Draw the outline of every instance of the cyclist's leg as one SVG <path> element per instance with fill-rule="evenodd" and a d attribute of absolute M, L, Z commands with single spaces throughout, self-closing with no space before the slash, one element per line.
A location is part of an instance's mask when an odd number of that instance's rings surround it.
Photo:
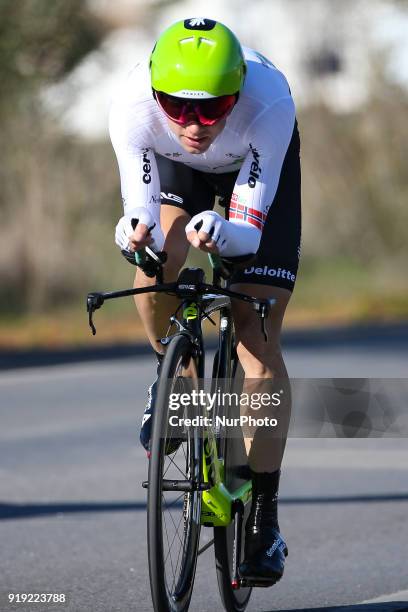
<path fill-rule="evenodd" d="M 161 204 L 161 224 L 165 237 L 164 249 L 169 257 L 164 267 L 164 282 L 170 282 L 176 280 L 178 272 L 186 260 L 189 244 L 186 238 L 185 227 L 191 217 L 185 210 L 174 206 Z M 165 335 L 169 325 L 169 318 L 176 310 L 178 303 L 177 298 L 164 294 L 149 293 L 135 296 L 135 302 L 149 340 L 154 350 L 158 353 L 163 353 L 163 347 L 158 340 Z M 137 268 L 134 286 L 139 287 L 151 286 L 157 283 L 157 279 L 147 277 L 142 270 Z"/>
<path fill-rule="evenodd" d="M 280 343 L 281 328 L 286 308 L 290 299 L 291 293 L 288 289 L 254 284 L 235 284 L 232 289 L 259 298 L 274 298 L 276 301 L 266 322 L 268 339 L 266 343 L 261 330 L 259 316 L 250 305 L 242 302 L 234 301 L 233 308 L 238 356 L 245 375 L 243 393 L 268 393 L 270 397 L 275 393 L 279 393 L 280 403 L 278 407 L 271 406 L 253 410 L 245 410 L 245 415 L 257 418 L 269 417 L 278 419 L 278 427 L 259 431 L 254 440 L 249 434 L 245 439 L 251 469 L 257 472 L 274 472 L 280 468 L 284 451 L 290 415 L 290 387 L 286 368 L 282 355 Z M 254 432 L 250 427 L 248 433 Z"/>
<path fill-rule="evenodd" d="M 266 342 L 262 333 L 258 314 L 246 303 L 234 303 L 233 308 L 237 346 L 237 352 L 245 374 L 242 392 L 248 395 L 250 399 L 241 410 L 241 414 L 256 419 L 276 419 L 277 427 L 272 427 L 268 425 L 243 427 L 243 433 L 248 455 L 252 481 L 252 500 L 250 512 L 245 527 L 245 550 L 244 559 L 240 567 L 241 576 L 253 584 L 272 585 L 283 575 L 287 546 L 281 535 L 278 519 L 278 494 L 281 464 L 284 452 L 290 417 L 291 402 L 290 385 L 280 346 L 280 335 L 282 323 L 291 292 L 287 288 L 237 283 L 233 289 L 260 298 L 274 298 L 276 301 L 266 322 L 268 338 Z M 280 398 L 277 407 L 272 398 Z M 261 397 L 266 399 L 261 406 L 259 401 Z M 251 409 L 254 405 L 258 410 Z"/>
<path fill-rule="evenodd" d="M 280 389 L 274 389 L 274 384 L 270 385 L 273 391 L 284 391 L 280 396 L 278 428 L 274 444 L 269 444 L 265 437 L 265 432 L 258 432 L 255 441 L 247 440 L 250 465 L 256 472 L 273 472 L 280 468 L 285 445 L 290 413 L 290 389 L 287 374 L 280 347 L 280 334 L 285 311 L 295 284 L 300 254 L 301 222 L 300 165 L 299 151 L 300 146 L 296 123 L 284 162 L 277 191 L 266 220 L 260 245 L 255 262 L 247 268 L 236 273 L 233 278 L 234 283 L 233 287 L 256 297 L 275 298 L 277 303 L 272 307 L 267 323 L 268 343 L 263 338 L 258 316 L 249 305 L 241 302 L 233 304 L 237 341 L 237 351 L 245 373 L 246 386 L 251 385 L 256 392 L 256 383 L 249 382 L 254 379 L 275 381 L 280 384 Z"/>
<path fill-rule="evenodd" d="M 248 455 L 252 481 L 252 501 L 251 508 L 245 527 L 245 552 L 244 559 L 240 567 L 241 576 L 253 584 L 272 585 L 283 576 L 287 546 L 281 535 L 278 519 L 278 494 L 281 464 L 284 452 L 290 417 L 291 400 L 290 385 L 280 346 L 280 331 L 286 308 L 290 298 L 290 291 L 286 288 L 243 284 L 235 284 L 234 289 L 262 298 L 274 298 L 276 302 L 266 323 L 268 338 L 266 343 L 262 333 L 258 315 L 245 304 L 234 304 L 233 308 L 237 343 L 237 352 L 245 374 L 243 393 L 247 393 L 250 399 L 241 413 L 256 419 L 276 419 L 277 427 L 271 427 L 267 425 L 257 427 L 251 426 L 243 428 L 243 432 Z M 268 398 L 258 410 L 251 410 L 254 398 L 259 403 L 259 397 Z M 275 406 L 272 397 L 279 397 L 279 404 Z"/>
<path fill-rule="evenodd" d="M 279 400 L 278 405 L 261 406 L 258 410 L 245 409 L 246 415 L 258 418 L 270 417 L 277 420 L 277 427 L 267 426 L 250 428 L 245 434 L 252 477 L 252 502 L 250 514 L 246 523 L 245 558 L 240 568 L 241 575 L 254 583 L 273 584 L 282 576 L 287 548 L 280 534 L 278 519 L 278 492 L 281 462 L 284 452 L 290 416 L 290 386 L 280 347 L 280 336 L 283 319 L 296 278 L 300 248 L 300 233 L 301 229 L 299 139 L 296 124 L 282 169 L 277 193 L 268 214 L 256 260 L 252 266 L 234 275 L 234 288 L 258 297 L 275 298 L 276 302 L 267 321 L 268 341 L 264 340 L 257 314 L 245 304 L 233 304 L 237 343 L 237 351 L 245 373 L 244 389 L 253 401 L 254 393 L 268 393 L 269 399 L 276 393 Z"/>

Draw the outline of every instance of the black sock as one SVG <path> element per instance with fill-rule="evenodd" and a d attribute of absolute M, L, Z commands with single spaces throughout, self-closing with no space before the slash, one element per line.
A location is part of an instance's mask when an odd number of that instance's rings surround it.
<path fill-rule="evenodd" d="M 251 469 L 251 474 L 253 486 L 253 494 L 263 494 L 265 499 L 265 500 L 274 498 L 278 495 L 279 483 L 281 470 L 277 470 L 273 472 L 256 472 Z"/>
<path fill-rule="evenodd" d="M 278 515 L 278 494 L 280 474 L 280 469 L 273 472 L 255 472 L 251 469 L 252 481 L 252 504 L 250 514 L 247 521 L 247 530 L 254 534 L 259 534 L 264 528 L 271 528 L 279 530 Z"/>

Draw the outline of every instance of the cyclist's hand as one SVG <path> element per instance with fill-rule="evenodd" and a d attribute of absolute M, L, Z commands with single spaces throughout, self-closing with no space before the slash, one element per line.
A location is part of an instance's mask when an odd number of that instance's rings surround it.
<path fill-rule="evenodd" d="M 116 244 L 123 250 L 134 252 L 143 248 L 148 245 L 156 251 L 162 250 L 164 242 L 164 237 L 160 227 L 156 223 L 152 215 L 148 209 L 144 207 L 139 207 L 131 210 L 120 219 L 116 227 L 115 238 Z"/>
<path fill-rule="evenodd" d="M 219 247 L 226 241 L 223 237 L 223 229 L 225 221 L 219 214 L 213 211 L 205 211 L 194 216 L 186 226 L 186 233 L 188 241 L 195 247 L 206 252 L 219 254 Z"/>
<path fill-rule="evenodd" d="M 205 211 L 193 217 L 186 227 L 187 240 L 195 247 L 207 252 L 218 254 L 223 257 L 236 257 L 256 253 L 258 250 L 262 233 L 260 229 L 248 222 L 234 220 L 230 221 L 225 220 L 221 215 L 213 211 Z"/>

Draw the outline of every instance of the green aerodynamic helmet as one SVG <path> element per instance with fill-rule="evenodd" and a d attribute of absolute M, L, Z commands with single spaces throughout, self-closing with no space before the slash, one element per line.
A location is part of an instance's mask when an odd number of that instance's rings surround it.
<path fill-rule="evenodd" d="M 231 30 L 221 23 L 209 19 L 199 18 L 192 18 L 177 22 L 164 31 L 157 41 L 150 58 L 151 80 L 152 89 L 183 98 L 210 98 L 238 93 L 242 88 L 246 71 L 246 65 L 240 43 Z"/>

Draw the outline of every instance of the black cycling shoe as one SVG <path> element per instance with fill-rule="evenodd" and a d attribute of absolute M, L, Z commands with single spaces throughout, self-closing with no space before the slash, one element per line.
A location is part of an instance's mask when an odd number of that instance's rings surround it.
<path fill-rule="evenodd" d="M 252 534 L 246 533 L 245 552 L 245 558 L 239 569 L 241 578 L 249 585 L 254 586 L 272 586 L 281 579 L 284 571 L 285 558 L 288 553 L 287 545 L 281 536 L 278 530 L 271 529 L 267 531 L 262 532 L 262 539 L 253 537 Z"/>
<path fill-rule="evenodd" d="M 285 559 L 288 553 L 287 545 L 280 534 L 277 516 L 277 494 L 280 472 L 278 471 L 273 473 L 252 473 L 253 490 L 251 511 L 246 524 L 245 535 L 245 552 L 244 559 L 239 568 L 241 578 L 247 585 L 268 587 L 279 581 L 283 575 Z"/>
<path fill-rule="evenodd" d="M 156 353 L 158 359 L 157 366 L 157 375 L 155 381 L 150 386 L 148 390 L 148 398 L 141 425 L 140 436 L 140 441 L 150 458 L 150 447 L 152 424 L 152 418 L 157 397 L 158 379 L 160 371 L 162 356 Z M 182 439 L 176 438 L 169 438 L 166 443 L 165 453 L 169 455 L 173 453 L 178 449 L 182 442 Z"/>
<path fill-rule="evenodd" d="M 155 381 L 150 386 L 148 390 L 148 398 L 145 410 L 143 416 L 141 425 L 140 436 L 140 441 L 142 445 L 149 454 L 150 450 L 150 444 L 152 423 L 153 407 L 156 399 L 157 391 L 158 376 Z M 159 371 L 159 364 L 158 369 Z"/>

